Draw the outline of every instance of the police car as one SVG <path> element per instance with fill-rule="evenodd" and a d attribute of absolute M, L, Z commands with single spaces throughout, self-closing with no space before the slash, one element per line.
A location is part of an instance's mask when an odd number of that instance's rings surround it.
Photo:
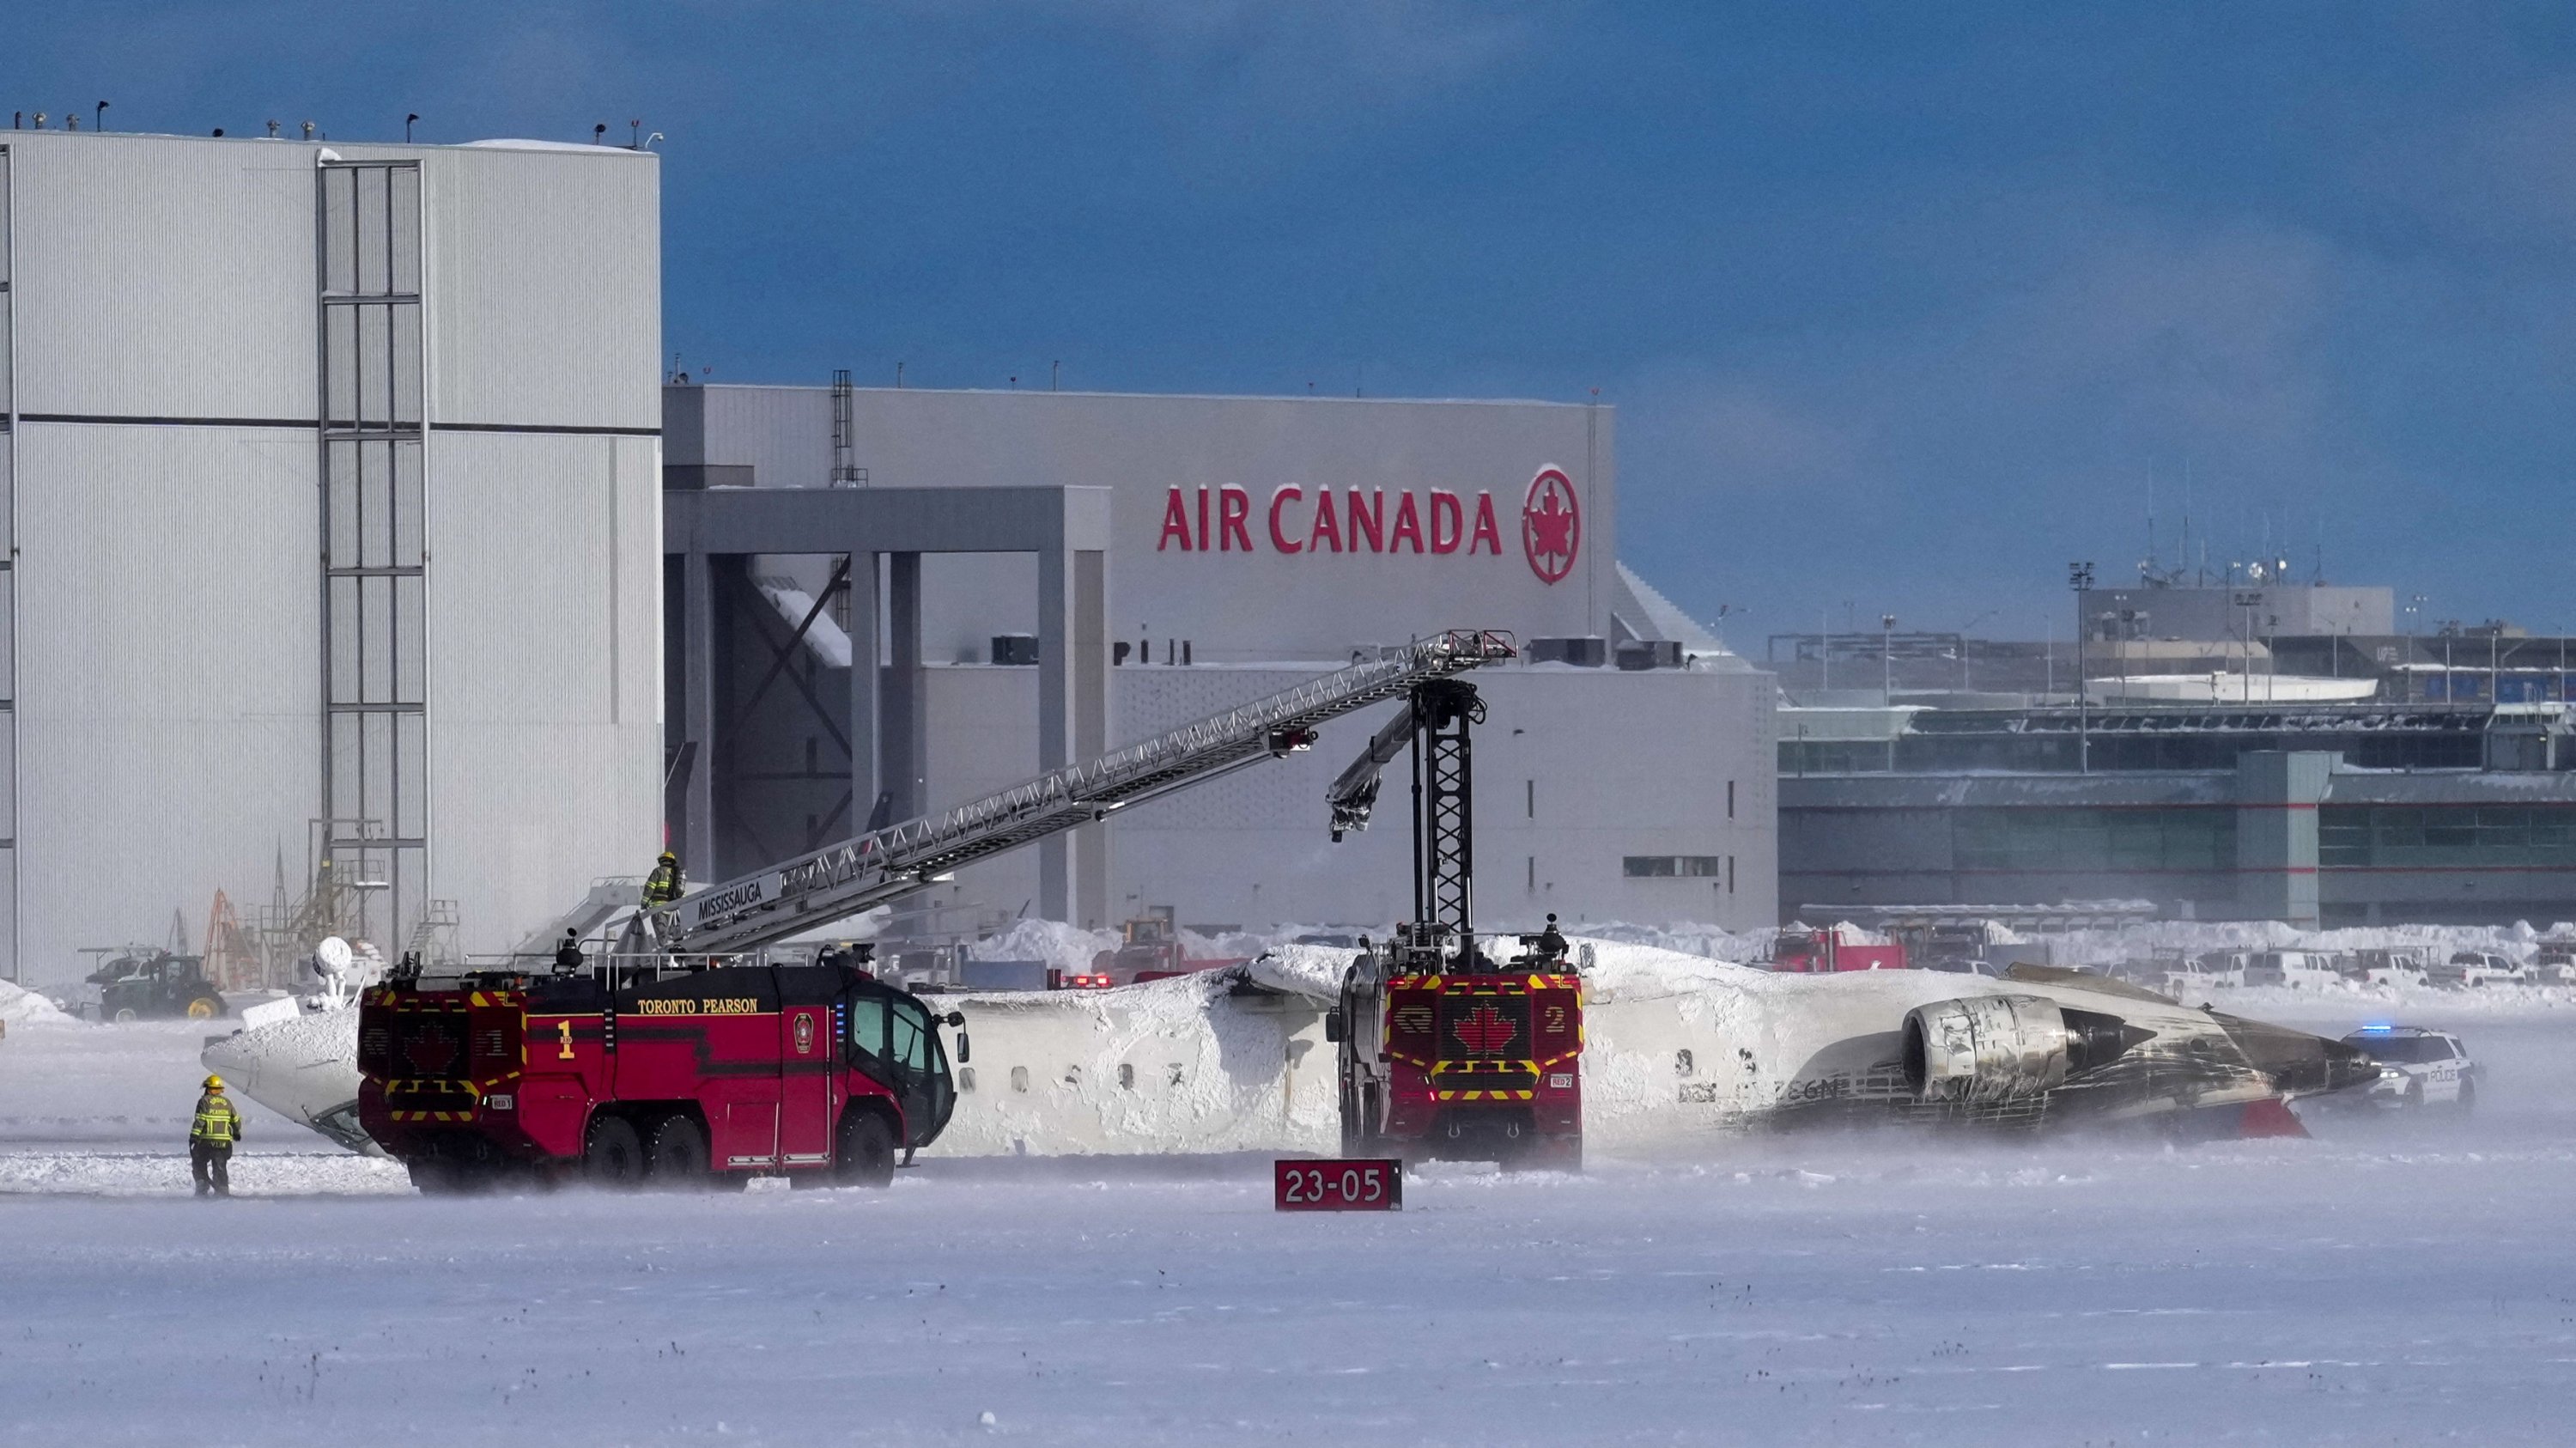
<path fill-rule="evenodd" d="M 2465 1112 L 2475 1104 L 2477 1067 L 2456 1035 L 2421 1027 L 2372 1024 L 2343 1038 L 2343 1043 L 2363 1050 L 2382 1066 L 2380 1078 L 2358 1095 L 2367 1105 L 2385 1109 L 2410 1109 L 2432 1104 L 2453 1105 Z"/>

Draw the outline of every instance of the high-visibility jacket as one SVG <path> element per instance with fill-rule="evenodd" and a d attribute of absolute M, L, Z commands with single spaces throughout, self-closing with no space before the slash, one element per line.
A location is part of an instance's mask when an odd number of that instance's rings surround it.
<path fill-rule="evenodd" d="M 222 1096 L 209 1093 L 201 1097 L 197 1105 L 190 1136 L 191 1142 L 230 1148 L 240 1137 L 240 1116 L 228 1100 Z"/>

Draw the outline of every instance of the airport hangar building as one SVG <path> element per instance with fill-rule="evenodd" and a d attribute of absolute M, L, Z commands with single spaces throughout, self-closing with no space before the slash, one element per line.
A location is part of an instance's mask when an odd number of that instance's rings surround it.
<path fill-rule="evenodd" d="M 357 932 L 392 954 L 435 918 L 456 918 L 461 949 L 503 951 L 606 875 L 641 873 L 659 832 L 659 160 L 647 152 L 512 142 L 447 147 L 0 130 L 0 735 L 0 975 L 56 984 L 85 969 L 80 948 L 167 937 L 175 909 L 195 943 L 220 889 L 252 914 L 324 857 L 354 889 Z"/>
<path fill-rule="evenodd" d="M 825 387 L 672 385 L 664 391 L 670 776 L 666 812 L 698 878 L 726 878 L 835 840 L 866 821 L 948 808 L 1041 771 L 1274 692 L 1413 637 L 1455 627 L 1509 630 L 1525 657 L 1471 674 L 1490 710 L 1475 736 L 1477 917 L 1487 929 L 1536 928 L 1541 919 L 1770 925 L 1776 896 L 1774 688 L 1617 562 L 1613 409 L 1562 404 Z M 1411 915 L 1408 766 L 1394 765 L 1374 829 L 1330 843 L 1323 792 L 1390 711 L 1380 706 L 1329 726 L 1315 749 L 1141 806 L 1059 843 L 972 866 L 934 892 L 924 934 L 963 931 L 1019 912 L 1100 927 L 1167 905 L 1185 925 L 1386 924 Z"/>
<path fill-rule="evenodd" d="M 1522 636 L 1687 640 L 1691 668 L 1534 667 L 1487 671 L 1496 716 L 1480 738 L 1483 893 L 1491 916 L 1764 921 L 1775 897 L 1769 687 L 1617 570 L 1609 409 L 1523 405 L 882 392 L 846 394 L 840 451 L 831 389 L 676 389 L 666 470 L 660 349 L 659 158 L 623 148 L 506 141 L 453 146 L 0 131 L 0 934 L 0 976 L 57 984 L 85 969 L 81 948 L 201 932 L 219 890 L 250 924 L 282 925 L 322 859 L 354 890 L 355 933 L 392 955 L 446 919 L 445 948 L 496 954 L 609 877 L 639 875 L 668 831 L 706 880 L 866 823 L 838 794 L 910 809 L 951 802 L 1350 661 L 1353 650 L 1445 626 L 1502 627 Z M 1365 730 L 1351 723 L 1312 754 L 1147 806 L 1109 831 L 971 871 L 947 896 L 1040 913 L 1110 922 L 1141 904 L 1174 903 L 1188 920 L 1397 919 L 1409 906 L 1400 790 L 1374 832 L 1331 853 L 1319 793 Z M 817 630 L 765 686 L 780 629 L 688 578 L 803 581 L 847 621 L 813 534 L 726 554 L 714 501 L 751 495 L 791 503 L 861 502 L 871 528 L 827 541 L 864 560 L 879 668 L 833 672 Z M 1556 463 L 1564 549 L 1534 573 L 1521 515 L 1537 470 Z M 990 663 L 993 634 L 1037 633 L 1037 667 Z M 1131 633 L 1187 665 L 1113 656 Z M 1186 527 L 1164 526 L 1177 487 Z"/>

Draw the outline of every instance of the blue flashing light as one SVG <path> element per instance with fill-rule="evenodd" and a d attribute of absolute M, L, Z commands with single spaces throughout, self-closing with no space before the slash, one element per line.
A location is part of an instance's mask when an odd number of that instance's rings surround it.
<path fill-rule="evenodd" d="M 2389 1033 L 2397 1029 L 2394 1025 L 2387 1023 L 2370 1023 L 2361 1027 L 2361 1032 L 2367 1034 L 2384 1034 Z"/>

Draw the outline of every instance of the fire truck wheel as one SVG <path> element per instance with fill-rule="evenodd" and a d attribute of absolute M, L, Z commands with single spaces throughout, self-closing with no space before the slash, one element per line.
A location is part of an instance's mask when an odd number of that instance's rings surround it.
<path fill-rule="evenodd" d="M 414 1189 L 425 1195 L 461 1194 L 466 1188 L 465 1173 L 460 1163 L 443 1158 L 433 1157 L 409 1161 L 405 1164 Z"/>
<path fill-rule="evenodd" d="M 664 1119 L 654 1130 L 650 1152 L 650 1176 L 656 1186 L 676 1190 L 703 1190 L 709 1183 L 709 1161 L 707 1135 L 690 1116 L 675 1114 Z"/>
<path fill-rule="evenodd" d="M 855 1110 L 845 1113 L 838 1134 L 834 1173 L 840 1184 L 880 1188 L 891 1185 L 896 1163 L 896 1149 L 892 1133 L 882 1118 L 871 1111 Z"/>
<path fill-rule="evenodd" d="M 646 1160 L 642 1142 L 634 1126 L 622 1117 L 603 1114 L 594 1118 L 587 1132 L 583 1159 L 586 1178 L 594 1185 L 615 1189 L 634 1189 L 644 1180 Z"/>

